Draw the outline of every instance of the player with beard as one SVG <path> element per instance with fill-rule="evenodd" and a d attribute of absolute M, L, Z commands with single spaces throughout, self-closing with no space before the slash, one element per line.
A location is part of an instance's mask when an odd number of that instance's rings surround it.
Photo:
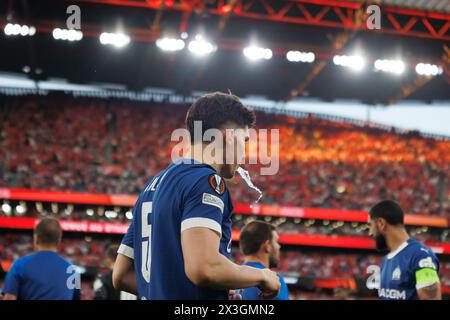
<path fill-rule="evenodd" d="M 233 209 L 232 201 L 224 180 L 233 177 L 238 166 L 245 157 L 245 145 L 249 138 L 249 128 L 253 126 L 255 121 L 254 112 L 242 104 L 236 96 L 230 94 L 214 93 L 199 97 L 189 109 L 186 118 L 186 126 L 189 133 L 191 145 L 189 158 L 176 160 L 149 181 L 140 195 L 133 210 L 133 220 L 119 248 L 118 255 L 113 272 L 113 283 L 115 288 L 138 294 L 139 299 L 165 300 L 194 299 L 229 299 L 230 289 L 252 287 L 259 287 L 263 294 L 272 297 L 278 294 L 280 284 L 276 273 L 269 270 L 262 270 L 236 264 L 231 261 L 231 217 Z M 221 135 L 214 135 L 215 139 L 206 138 L 208 129 L 213 129 Z"/>
<path fill-rule="evenodd" d="M 241 252 L 245 257 L 244 265 L 260 269 L 267 269 L 276 268 L 278 265 L 280 257 L 280 244 L 278 243 L 279 237 L 275 227 L 268 223 L 261 221 L 253 221 L 244 226 L 244 227 L 241 231 L 239 243 Z M 243 289 L 241 294 L 243 300 L 254 300 L 267 299 L 261 295 L 261 291 L 255 287 Z M 289 299 L 287 286 L 282 276 L 278 274 L 281 285 L 281 289 L 279 294 L 272 299 L 276 300 L 287 300 Z"/>
<path fill-rule="evenodd" d="M 408 235 L 404 225 L 404 214 L 402 209 L 396 202 L 389 200 L 384 200 L 375 205 L 369 212 L 369 233 L 375 240 L 377 250 L 388 253 L 383 260 L 380 269 L 380 274 L 378 295 L 380 299 L 399 300 L 441 300 L 440 282 L 438 274 L 439 270 L 439 262 L 432 250 Z"/>

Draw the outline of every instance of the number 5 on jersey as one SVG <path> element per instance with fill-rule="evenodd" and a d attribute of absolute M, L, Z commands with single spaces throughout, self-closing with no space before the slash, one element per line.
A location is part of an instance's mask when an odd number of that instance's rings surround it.
<path fill-rule="evenodd" d="M 151 225 L 149 222 L 149 218 L 152 211 L 152 202 L 143 202 L 141 209 L 141 221 L 142 229 L 141 227 L 142 251 L 141 272 L 143 277 L 148 284 L 150 281 L 150 276 L 151 254 Z"/>

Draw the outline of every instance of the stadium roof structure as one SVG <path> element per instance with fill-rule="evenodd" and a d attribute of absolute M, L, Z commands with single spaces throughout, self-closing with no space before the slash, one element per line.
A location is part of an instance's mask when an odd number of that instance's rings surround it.
<path fill-rule="evenodd" d="M 438 12 L 450 13 L 450 2 L 445 0 L 382 0 L 377 2 L 387 5 L 407 8 L 423 10 L 429 11 Z M 352 0 L 355 1 L 363 2 L 366 0 Z"/>
<path fill-rule="evenodd" d="M 0 34 L 0 46 L 9 50 L 0 50 L 0 71 L 19 72 L 25 69 L 31 78 L 61 77 L 75 83 L 109 82 L 127 86 L 130 90 L 138 90 L 150 86 L 172 88 L 183 95 L 195 91 L 230 90 L 239 95 L 257 94 L 276 100 L 289 100 L 299 97 L 312 97 L 330 101 L 334 99 L 356 99 L 368 104 L 393 104 L 401 100 L 420 100 L 425 102 L 450 100 L 450 2 L 445 0 L 389 0 L 379 1 L 345 0 L 125 0 L 71 0 L 17 1 L 9 0 L 0 4 L 0 27 L 4 28 L 9 22 L 36 26 L 37 34 L 32 37 L 14 37 Z M 178 52 L 162 52 L 154 43 L 161 37 L 178 37 L 186 32 L 186 43 L 199 34 L 217 46 L 217 51 L 207 57 L 195 57 L 187 48 Z M 81 10 L 81 29 L 84 38 L 76 43 L 52 39 L 53 28 L 65 28 L 67 17 L 67 6 L 77 4 Z M 102 32 L 120 32 L 130 35 L 130 45 L 119 49 L 101 45 L 98 40 Z M 250 63 L 242 54 L 242 50 L 250 44 L 272 49 L 273 59 Z M 337 55 L 361 55 L 367 66 L 360 73 L 335 64 L 332 59 Z M 379 59 L 395 59 L 404 61 L 406 69 L 401 75 L 374 70 L 374 62 Z M 379 5 L 381 10 L 381 29 L 370 30 L 364 20 L 368 17 L 367 7 L 373 4 Z M 295 63 L 286 60 L 286 53 L 292 50 L 315 53 L 315 63 Z M 419 76 L 415 70 L 418 63 L 433 64 L 440 67 L 443 73 L 436 76 Z"/>

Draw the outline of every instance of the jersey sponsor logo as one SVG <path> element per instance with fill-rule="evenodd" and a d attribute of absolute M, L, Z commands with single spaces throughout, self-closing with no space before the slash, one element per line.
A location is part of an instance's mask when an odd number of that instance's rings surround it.
<path fill-rule="evenodd" d="M 392 278 L 392 280 L 400 280 L 401 276 L 401 270 L 399 266 L 393 271 Z"/>
<path fill-rule="evenodd" d="M 431 257 L 426 257 L 428 258 L 421 259 L 419 262 L 419 267 L 422 268 L 431 268 L 436 269 L 436 267 L 434 263 L 433 262 Z"/>
<path fill-rule="evenodd" d="M 220 209 L 222 214 L 223 214 L 224 208 L 224 202 L 218 197 L 214 195 L 207 193 L 203 193 L 202 199 L 202 203 L 205 204 L 214 206 Z"/>
<path fill-rule="evenodd" d="M 404 290 L 401 291 L 393 289 L 389 289 L 381 288 L 379 291 L 379 297 L 381 298 L 385 298 L 401 300 L 406 300 L 406 291 Z"/>
<path fill-rule="evenodd" d="M 222 195 L 224 194 L 225 190 L 225 183 L 221 176 L 220 176 L 216 174 L 213 174 L 209 177 L 208 181 L 210 185 L 217 194 Z"/>
<path fill-rule="evenodd" d="M 428 255 L 429 253 L 429 251 L 428 250 L 424 248 L 421 248 L 419 249 L 427 253 Z"/>

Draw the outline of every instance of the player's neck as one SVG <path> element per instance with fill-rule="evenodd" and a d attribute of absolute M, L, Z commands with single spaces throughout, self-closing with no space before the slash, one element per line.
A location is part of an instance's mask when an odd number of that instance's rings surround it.
<path fill-rule="evenodd" d="M 386 240 L 389 248 L 390 252 L 394 252 L 395 251 L 405 242 L 409 239 L 409 235 L 403 227 L 396 230 L 389 235 Z"/>
<path fill-rule="evenodd" d="M 36 245 L 36 250 L 37 252 L 44 251 L 50 251 L 57 252 L 57 247 L 53 246 L 43 245 Z"/>
<path fill-rule="evenodd" d="M 250 256 L 245 256 L 245 259 L 247 262 L 260 263 L 266 268 L 269 268 L 269 263 L 268 258 L 266 259 L 263 258 L 258 256 L 259 255 L 248 255 Z"/>
<path fill-rule="evenodd" d="M 217 163 L 214 159 L 210 158 L 208 154 L 203 154 L 204 152 L 203 151 L 204 145 L 200 144 L 194 144 L 196 145 L 191 145 L 189 152 L 189 158 L 194 160 L 200 163 L 203 163 L 208 165 L 212 167 L 216 172 L 220 172 L 222 165 Z"/>

